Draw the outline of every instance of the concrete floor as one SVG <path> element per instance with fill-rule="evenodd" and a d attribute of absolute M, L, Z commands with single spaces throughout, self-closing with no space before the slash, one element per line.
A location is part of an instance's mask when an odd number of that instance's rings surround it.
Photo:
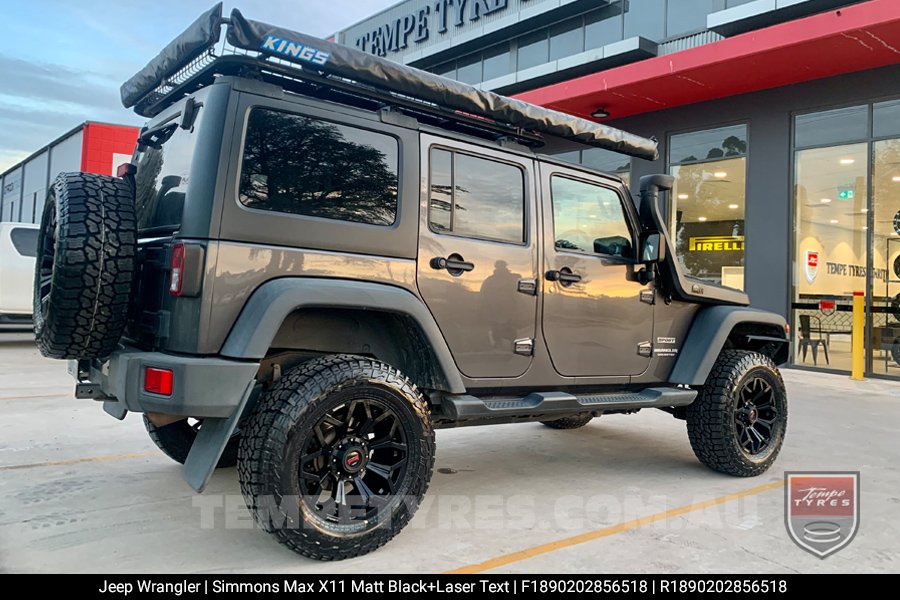
<path fill-rule="evenodd" d="M 708 471 L 694 459 L 682 423 L 657 410 L 630 416 L 607 416 L 578 431 L 557 431 L 535 424 L 439 431 L 436 469 L 426 502 L 408 528 L 384 549 L 346 564 L 318 563 L 294 555 L 251 524 L 241 499 L 234 468 L 217 472 L 206 494 L 197 496 L 181 480 L 179 467 L 155 450 L 136 414 L 121 423 L 105 415 L 95 402 L 73 400 L 65 363 L 42 359 L 26 335 L 0 335 L 0 570 L 19 572 L 327 572 L 350 567 L 357 572 L 435 572 L 462 569 L 501 572 L 732 572 L 900 572 L 900 471 L 900 384 L 881 381 L 851 382 L 845 377 L 786 370 L 791 406 L 788 437 L 780 459 L 769 473 L 755 479 L 735 479 Z M 850 546 L 823 561 L 802 551 L 789 540 L 784 528 L 783 490 L 779 484 L 785 470 L 861 470 L 861 529 Z M 652 515 L 651 524 L 634 523 L 635 519 Z"/>

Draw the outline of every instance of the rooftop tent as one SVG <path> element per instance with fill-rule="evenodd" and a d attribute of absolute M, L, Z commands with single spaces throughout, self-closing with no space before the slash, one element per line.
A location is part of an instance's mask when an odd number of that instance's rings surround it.
<path fill-rule="evenodd" d="M 130 107 L 165 83 L 170 76 L 212 50 L 218 42 L 223 24 L 227 25 L 226 41 L 236 49 L 258 53 L 258 60 L 265 64 L 277 58 L 299 67 L 306 72 L 359 85 L 361 95 L 370 87 L 406 100 L 413 100 L 514 127 L 651 160 L 658 158 L 657 142 L 601 124 L 503 96 L 338 44 L 279 27 L 247 19 L 235 8 L 228 19 L 222 19 L 220 3 L 205 13 L 121 88 L 123 105 Z"/>

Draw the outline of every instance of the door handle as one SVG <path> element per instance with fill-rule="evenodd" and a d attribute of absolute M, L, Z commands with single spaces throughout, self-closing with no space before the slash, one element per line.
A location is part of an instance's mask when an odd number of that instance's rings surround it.
<path fill-rule="evenodd" d="M 580 275 L 572 272 L 570 268 L 564 266 L 562 269 L 549 271 L 545 274 L 545 278 L 549 281 L 557 281 L 564 287 L 568 287 L 575 283 L 581 282 L 582 278 Z"/>
<path fill-rule="evenodd" d="M 454 253 L 445 258 L 443 257 L 436 257 L 431 259 L 430 264 L 431 268 L 438 270 L 447 270 L 452 276 L 459 276 L 463 273 L 473 271 L 475 267 L 473 263 L 465 261 L 463 257 L 458 254 Z"/>

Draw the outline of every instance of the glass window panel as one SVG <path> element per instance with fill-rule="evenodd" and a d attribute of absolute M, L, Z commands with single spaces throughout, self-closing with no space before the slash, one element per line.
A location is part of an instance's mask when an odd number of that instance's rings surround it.
<path fill-rule="evenodd" d="M 454 187 L 453 232 L 459 235 L 500 241 L 520 243 L 524 241 L 524 174 L 518 167 L 463 154 L 454 154 Z"/>
<path fill-rule="evenodd" d="M 707 15 L 713 12 L 714 0 L 669 0 L 667 11 L 666 36 L 670 38 L 706 30 Z"/>
<path fill-rule="evenodd" d="M 482 80 L 482 66 L 480 54 L 465 56 L 457 61 L 457 70 L 456 79 L 461 82 L 471 84 L 480 83 Z"/>
<path fill-rule="evenodd" d="M 751 2 L 756 1 L 754 0 L 726 0 L 726 8 L 730 8 Z"/>
<path fill-rule="evenodd" d="M 799 147 L 814 146 L 867 139 L 868 135 L 868 106 L 856 106 L 796 116 L 795 122 L 795 145 Z"/>
<path fill-rule="evenodd" d="M 675 135 L 671 136 L 669 155 L 671 164 L 690 163 L 709 160 L 714 160 L 747 155 L 747 128 L 744 124 L 709 130 Z"/>
<path fill-rule="evenodd" d="M 584 50 L 584 33 L 582 19 L 579 17 L 556 25 L 550 28 L 550 60 L 556 60 L 577 54 Z"/>
<path fill-rule="evenodd" d="M 378 225 L 391 225 L 396 219 L 398 180 L 398 145 L 395 139 L 387 135 L 310 118 L 302 115 L 264 109 L 253 109 L 249 118 L 240 179 L 239 200 L 248 208 Z"/>
<path fill-rule="evenodd" d="M 624 22 L 624 38 L 640 36 L 657 41 L 664 39 L 665 35 L 665 22 L 666 0 L 629 0 L 625 3 Z"/>
<path fill-rule="evenodd" d="M 36 257 L 37 253 L 38 229 L 13 228 L 10 232 L 11 241 L 16 250 L 21 256 L 30 257 Z"/>
<path fill-rule="evenodd" d="M 477 157 L 436 149 L 431 152 L 429 218 L 431 230 L 475 238 L 515 243 L 524 242 L 525 203 L 524 176 L 522 170 L 515 166 Z"/>
<path fill-rule="evenodd" d="M 483 80 L 486 81 L 509 74 L 511 71 L 511 60 L 509 47 L 509 43 L 505 43 L 485 51 L 483 65 Z"/>
<path fill-rule="evenodd" d="M 576 150 L 572 151 L 554 154 L 551 156 L 555 159 L 567 162 L 574 164 L 581 164 L 581 151 Z"/>
<path fill-rule="evenodd" d="M 588 254 L 599 254 L 630 258 L 634 257 L 633 240 L 620 198 L 613 190 L 599 186 L 561 176 L 553 176 L 551 180 L 551 189 L 553 208 L 555 245 L 558 250 L 580 252 Z"/>
<path fill-rule="evenodd" d="M 879 103 L 874 105 L 874 137 L 900 136 L 900 100 Z"/>
<path fill-rule="evenodd" d="M 436 66 L 432 70 L 435 74 L 452 79 L 456 79 L 456 67 L 455 62 L 449 62 Z"/>
<path fill-rule="evenodd" d="M 452 182 L 452 154 L 447 150 L 433 149 L 431 153 L 430 178 L 429 220 L 432 230 L 439 232 L 451 232 Z"/>
<path fill-rule="evenodd" d="M 900 230 L 900 150 L 900 139 L 891 139 L 874 143 L 873 168 L 873 210 L 874 214 L 872 291 L 875 310 L 870 316 L 872 326 L 871 345 L 870 349 L 872 369 L 877 373 L 900 377 Z"/>
<path fill-rule="evenodd" d="M 549 61 L 549 50 L 548 31 L 544 29 L 522 37 L 518 41 L 518 57 L 517 68 L 519 71 L 543 64 Z"/>
<path fill-rule="evenodd" d="M 599 48 L 608 44 L 621 40 L 623 35 L 623 25 L 622 8 L 623 2 L 619 1 L 589 13 L 585 17 L 585 49 Z"/>
<path fill-rule="evenodd" d="M 803 150 L 796 153 L 795 164 L 794 207 L 796 236 L 794 247 L 794 318 L 795 346 L 799 351 L 798 362 L 813 365 L 810 340 L 829 336 L 829 368 L 850 371 L 850 324 L 848 320 L 853 291 L 863 291 L 866 285 L 867 243 L 867 169 L 867 143 L 856 144 Z M 835 302 L 837 310 L 832 312 L 819 310 L 819 301 Z M 824 358 L 818 347 L 818 364 L 823 366 Z M 803 359 L 804 345 L 808 355 Z"/>
<path fill-rule="evenodd" d="M 674 233 L 676 253 L 687 275 L 714 283 L 740 289 L 744 287 L 744 264 L 746 169 L 746 158 L 741 157 L 671 167 L 671 172 L 676 181 L 671 196 L 671 229 Z"/>

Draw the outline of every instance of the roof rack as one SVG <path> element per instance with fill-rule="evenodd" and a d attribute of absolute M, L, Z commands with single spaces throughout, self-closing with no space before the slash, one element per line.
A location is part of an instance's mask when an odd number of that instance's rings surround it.
<path fill-rule="evenodd" d="M 212 83 L 217 75 L 227 74 L 253 77 L 276 83 L 294 92 L 373 110 L 395 110 L 439 127 L 494 138 L 509 138 L 531 147 L 542 146 L 547 135 L 654 161 L 658 156 L 657 142 L 598 123 L 489 92 L 415 68 L 403 65 L 339 44 L 245 18 L 236 8 L 227 19 L 222 17 L 222 3 L 218 3 L 203 14 L 160 53 L 120 88 L 123 105 L 146 117 L 151 117 L 187 94 Z"/>

